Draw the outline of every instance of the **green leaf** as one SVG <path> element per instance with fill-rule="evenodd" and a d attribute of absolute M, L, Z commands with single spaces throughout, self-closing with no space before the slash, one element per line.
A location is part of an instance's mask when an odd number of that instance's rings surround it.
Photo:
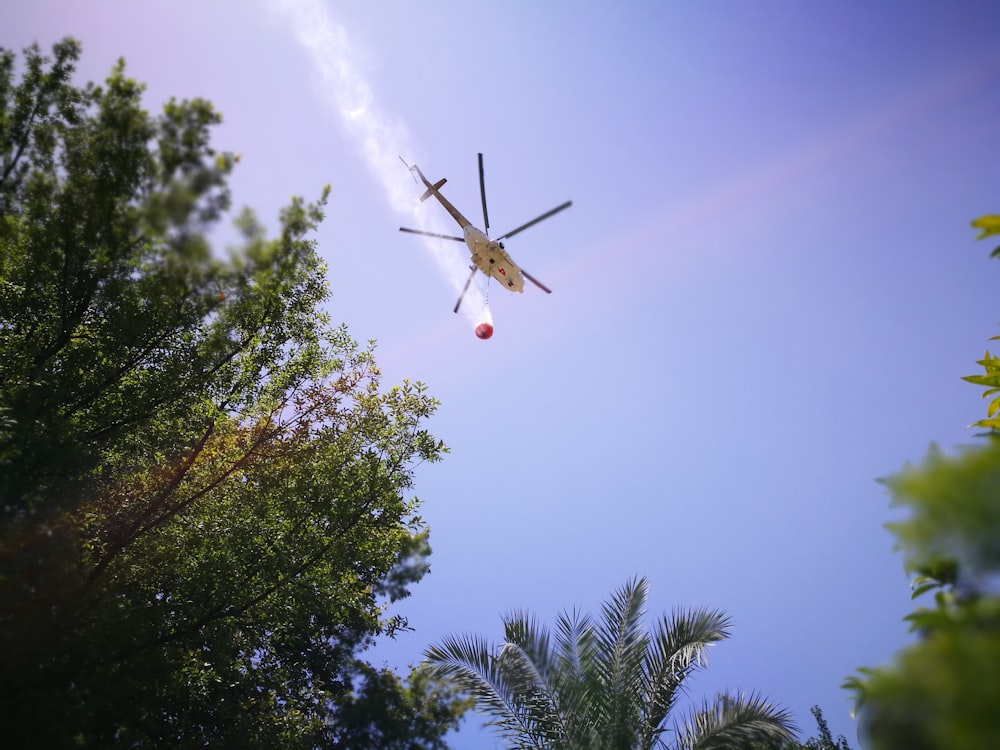
<path fill-rule="evenodd" d="M 983 239 L 990 236 L 1000 234 L 1000 215 L 986 215 L 972 221 L 971 225 L 975 228 L 982 230 L 976 239 Z"/>
<path fill-rule="evenodd" d="M 989 404 L 987 409 L 988 417 L 993 417 L 1000 409 L 1000 397 L 997 397 Z"/>
<path fill-rule="evenodd" d="M 911 599 L 916 599 L 924 593 L 942 585 L 940 582 L 925 582 L 915 587 L 911 595 Z"/>
<path fill-rule="evenodd" d="M 962 376 L 962 379 L 966 381 L 974 384 L 992 387 L 1000 387 L 1000 373 L 990 375 L 978 375 Z"/>

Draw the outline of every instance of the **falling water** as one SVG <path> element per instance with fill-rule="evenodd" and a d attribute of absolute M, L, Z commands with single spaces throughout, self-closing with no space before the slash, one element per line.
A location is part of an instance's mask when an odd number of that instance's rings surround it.
<path fill-rule="evenodd" d="M 399 118 L 385 112 L 377 106 L 373 92 L 358 67 L 346 30 L 332 16 L 322 0 L 270 0 L 270 4 L 290 20 L 296 39 L 307 52 L 320 79 L 321 95 L 340 117 L 347 137 L 357 145 L 369 169 L 394 210 L 404 215 L 406 223 L 424 231 L 449 233 L 434 212 L 421 210 L 415 186 L 398 157 L 415 153 L 408 131 Z M 468 258 L 463 245 L 420 237 L 457 296 L 466 280 L 468 272 Z M 474 285 L 469 288 L 462 305 L 465 315 L 473 324 L 491 319 L 482 293 Z"/>

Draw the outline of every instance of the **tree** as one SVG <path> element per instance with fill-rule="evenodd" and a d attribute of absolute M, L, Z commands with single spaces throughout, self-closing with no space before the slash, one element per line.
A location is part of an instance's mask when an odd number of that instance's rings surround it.
<path fill-rule="evenodd" d="M 210 149 L 210 130 L 221 118 L 206 100 L 169 101 L 157 117 L 141 108 L 142 89 L 118 62 L 103 86 L 71 84 L 80 44 L 69 38 L 55 45 L 50 59 L 29 46 L 18 83 L 13 52 L 0 50 L 0 649 L 0 710 L 7 746 L 438 747 L 464 707 L 448 690 L 419 676 L 405 681 L 366 664 L 359 655 L 374 639 L 406 629 L 405 619 L 386 610 L 427 572 L 428 530 L 408 493 L 417 463 L 438 461 L 445 448 L 422 426 L 437 406 L 421 383 L 408 382 L 383 390 L 371 343 L 362 348 L 320 311 L 329 291 L 311 233 L 322 218 L 328 188 L 314 204 L 295 198 L 281 214 L 279 235 L 271 240 L 249 209 L 236 218 L 242 245 L 227 258 L 211 249 L 207 234 L 229 207 L 227 180 L 237 158 Z M 407 743 L 382 742 L 380 725 L 361 716 L 364 708 L 398 736 L 400 725 L 412 732 Z M 359 724 L 368 726 L 369 745 L 354 741 Z"/>
<path fill-rule="evenodd" d="M 753 741 L 792 739 L 794 728 L 786 711 L 777 708 L 758 695 L 723 694 L 703 703 L 683 723 L 674 725 L 672 743 L 665 740 L 665 721 L 682 694 L 685 678 L 706 665 L 706 649 L 729 636 L 730 621 L 722 612 L 702 609 L 677 611 L 658 620 L 650 633 L 641 625 L 648 588 L 645 578 L 630 580 L 603 605 L 600 622 L 575 610 L 558 615 L 554 634 L 527 613 L 516 612 L 504 618 L 505 641 L 497 647 L 478 636 L 449 637 L 427 650 L 425 668 L 436 677 L 452 680 L 470 696 L 512 746 L 519 748 L 630 750 L 670 747 L 688 750 L 717 750 L 748 747 Z"/>
<path fill-rule="evenodd" d="M 337 735 L 338 745 L 351 750 L 445 750 L 447 746 L 440 736 L 442 727 L 455 726 L 457 717 L 471 706 L 471 701 L 458 697 L 453 687 L 443 682 L 435 680 L 423 670 L 414 670 L 407 684 L 403 684 L 399 677 L 386 670 L 379 670 L 366 665 L 361 668 L 364 675 L 363 688 L 339 705 Z"/>
<path fill-rule="evenodd" d="M 912 586 L 914 599 L 934 592 L 933 606 L 919 608 L 907 617 L 920 640 L 898 653 L 890 665 L 863 669 L 844 683 L 855 693 L 863 729 L 876 750 L 968 750 L 1000 746 L 1000 592 L 996 587 L 1000 570 L 1000 404 L 1000 359 L 987 352 L 980 364 L 985 372 L 964 379 L 987 388 L 983 397 L 992 397 L 986 417 L 974 424 L 987 430 L 984 442 L 949 455 L 934 447 L 920 465 L 907 467 L 885 481 L 894 504 L 909 509 L 908 519 L 887 525 L 903 551 L 907 570 L 914 575 Z M 1000 234 L 1000 216 L 986 216 L 972 223 L 982 230 L 980 238 Z M 1000 247 L 992 255 L 1000 256 Z"/>
<path fill-rule="evenodd" d="M 753 744 L 753 750 L 852 750 L 843 734 L 834 739 L 826 721 L 819 706 L 812 706 L 811 712 L 817 724 L 819 734 L 802 742 L 794 741 L 788 741 L 757 743 Z"/>

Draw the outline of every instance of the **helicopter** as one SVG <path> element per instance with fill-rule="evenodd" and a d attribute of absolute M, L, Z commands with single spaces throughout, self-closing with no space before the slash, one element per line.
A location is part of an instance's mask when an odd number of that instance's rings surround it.
<path fill-rule="evenodd" d="M 441 194 L 440 189 L 447 181 L 446 177 L 432 184 L 423 174 L 417 165 L 409 165 L 400 157 L 401 162 L 414 174 L 418 176 L 426 188 L 420 200 L 425 201 L 433 195 L 451 215 L 463 230 L 463 237 L 434 233 L 400 226 L 400 231 L 467 243 L 471 255 L 470 273 L 453 310 L 456 314 L 477 270 L 488 276 L 512 292 L 523 293 L 525 278 L 546 293 L 551 293 L 551 290 L 515 263 L 507 252 L 502 241 L 513 236 L 571 206 L 573 201 L 568 201 L 495 239 L 490 239 L 488 235 L 489 228 L 484 179 L 483 154 L 478 153 L 479 177 L 485 230 L 478 229 Z M 492 325 L 483 322 L 476 330 L 477 337 L 488 338 L 492 333 Z"/>

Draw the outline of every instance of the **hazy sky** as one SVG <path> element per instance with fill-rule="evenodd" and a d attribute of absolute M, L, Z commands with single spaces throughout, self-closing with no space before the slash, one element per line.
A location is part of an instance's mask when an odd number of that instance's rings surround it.
<path fill-rule="evenodd" d="M 317 235 L 333 292 L 328 311 L 360 340 L 376 339 L 387 386 L 404 378 L 425 381 L 442 404 L 430 427 L 452 450 L 443 463 L 418 469 L 416 490 L 432 530 L 433 571 L 400 607 L 415 630 L 374 651 L 374 660 L 402 669 L 445 633 L 475 632 L 500 640 L 500 613 L 523 607 L 551 622 L 560 609 L 592 609 L 633 575 L 649 577 L 651 613 L 701 605 L 725 609 L 734 619 L 734 638 L 712 650 L 710 667 L 689 684 L 696 699 L 724 688 L 757 690 L 792 709 L 807 736 L 815 729 L 807 709 L 820 703 L 833 729 L 857 744 L 842 679 L 857 667 L 886 661 L 907 642 L 908 580 L 883 524 L 895 516 L 877 479 L 921 458 L 932 440 L 947 448 L 969 441 L 985 407 L 975 387 L 964 383 L 1000 322 L 995 290 L 1000 267 L 974 239 L 969 219 L 1000 209 L 996 137 L 1000 107 L 999 4 L 991 2 L 737 0 L 638 2 L 350 2 L 335 0 L 36 0 L 3 7 L 0 45 L 15 49 L 72 35 L 84 42 L 79 81 L 102 79 L 120 55 L 147 89 L 150 110 L 171 98 L 207 97 L 225 114 L 215 146 L 243 154 L 233 181 L 235 203 L 254 207 L 271 227 L 292 194 L 313 198 L 332 184 L 326 220 Z M 458 243 L 431 243 L 397 232 L 400 224 L 458 230 L 439 204 L 425 202 L 397 156 L 416 163 L 473 222 L 480 221 L 476 152 L 484 152 L 491 227 L 494 237 L 571 198 L 574 207 L 508 241 L 508 251 L 554 292 L 488 290 L 496 334 L 486 343 L 473 337 L 474 315 L 451 314 L 467 261 Z M 499 747 L 473 717 L 453 739 L 459 750 Z"/>

